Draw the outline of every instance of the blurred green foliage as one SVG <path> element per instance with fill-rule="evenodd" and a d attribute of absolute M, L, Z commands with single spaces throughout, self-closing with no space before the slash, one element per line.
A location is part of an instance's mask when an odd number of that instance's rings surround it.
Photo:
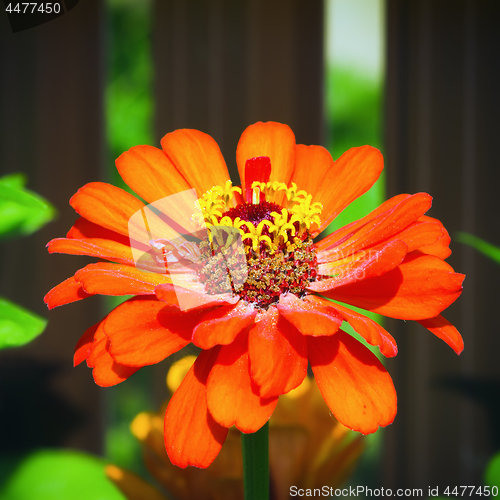
<path fill-rule="evenodd" d="M 327 88 L 326 99 L 328 127 L 329 127 L 328 148 L 334 159 L 339 158 L 344 152 L 353 147 L 369 145 L 382 150 L 382 113 L 383 91 L 382 82 L 360 75 L 355 71 L 335 65 L 327 68 Z M 352 203 L 338 216 L 329 228 L 330 232 L 366 215 L 384 201 L 385 193 L 385 181 L 383 173 L 380 178 L 370 190 Z"/>
<path fill-rule="evenodd" d="M 21 173 L 15 173 L 0 178 L 0 239 L 5 239 L 17 236 L 23 236 L 28 235 L 36 231 L 55 217 L 56 212 L 53 206 L 37 194 L 30 191 L 25 188 L 26 182 L 26 176 Z"/>
<path fill-rule="evenodd" d="M 17 347 L 28 343 L 42 333 L 47 324 L 47 320 L 5 299 L 0 297 L 0 349 L 11 347 Z"/>
<path fill-rule="evenodd" d="M 110 166 L 106 175 L 113 184 L 128 189 L 113 165 L 116 158 L 133 146 L 144 144 L 153 144 L 153 66 L 151 44 L 152 23 L 151 19 L 152 5 L 151 0 L 134 1 L 126 0 L 107 0 L 108 40 L 108 50 L 107 61 L 108 75 L 105 93 L 106 134 L 110 150 Z"/>
<path fill-rule="evenodd" d="M 500 489 L 500 453 L 494 455 L 490 461 L 485 472 L 485 484 L 491 487 L 495 486 Z"/>
<path fill-rule="evenodd" d="M 468 245 L 472 247 L 481 253 L 497 263 L 500 264 L 500 248 L 497 247 L 478 237 L 468 233 L 463 232 L 459 232 L 455 234 L 455 239 L 460 242 Z"/>
<path fill-rule="evenodd" d="M 0 241 L 19 236 L 26 236 L 36 231 L 55 217 L 56 212 L 53 206 L 40 196 L 30 191 L 25 188 L 27 180 L 25 175 L 21 173 L 15 173 L 0 178 Z M 16 347 L 26 344 L 43 332 L 47 323 L 45 319 L 5 299 L 0 298 L 0 349 L 11 347 Z"/>
<path fill-rule="evenodd" d="M 16 464 L 13 472 L 0 490 L 0 499 L 5 500 L 126 500 L 126 498 L 111 481 L 107 479 L 104 470 L 105 462 L 92 456 L 79 452 L 64 450 L 39 450 L 25 457 Z"/>
<path fill-rule="evenodd" d="M 107 405 L 107 418 L 108 424 L 105 439 L 105 455 L 108 460 L 121 467 L 126 468 L 142 475 L 148 475 L 147 470 L 143 461 L 141 445 L 130 431 L 130 424 L 137 414 L 143 411 L 156 411 L 152 400 L 153 376 L 153 367 L 144 367 L 128 379 L 126 384 L 122 384 L 106 389 Z M 165 399 L 167 396 L 167 391 L 165 386 Z"/>

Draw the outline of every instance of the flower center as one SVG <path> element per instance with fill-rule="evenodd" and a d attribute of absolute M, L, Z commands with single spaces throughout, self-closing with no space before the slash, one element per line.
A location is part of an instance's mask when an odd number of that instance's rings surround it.
<path fill-rule="evenodd" d="M 228 182 L 224 187 L 216 186 L 202 197 L 199 202 L 209 233 L 209 240 L 200 244 L 202 266 L 199 272 L 200 281 L 204 284 L 207 293 L 215 294 L 230 290 L 244 300 L 264 309 L 279 300 L 280 295 L 289 292 L 301 296 L 306 293 L 306 286 L 317 277 L 317 262 L 310 228 L 320 224 L 319 215 L 322 209 L 321 203 L 311 203 L 311 196 L 304 191 L 298 191 L 294 182 L 291 187 L 279 182 L 252 182 L 253 203 L 236 203 L 234 193 L 242 191 Z M 242 245 L 234 244 L 239 239 Z"/>
<path fill-rule="evenodd" d="M 237 206 L 226 211 L 223 215 L 229 217 L 234 221 L 238 216 L 241 220 L 250 222 L 255 225 L 257 225 L 263 220 L 273 221 L 272 212 L 280 211 L 280 206 L 275 203 L 272 203 L 264 201 L 257 204 L 245 203 Z"/>

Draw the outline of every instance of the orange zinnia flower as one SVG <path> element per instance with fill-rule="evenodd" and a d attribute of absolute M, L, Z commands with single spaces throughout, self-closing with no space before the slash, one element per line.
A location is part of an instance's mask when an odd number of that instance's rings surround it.
<path fill-rule="evenodd" d="M 384 164 L 379 150 L 367 146 L 351 149 L 334 162 L 324 147 L 296 145 L 293 133 L 287 125 L 270 122 L 253 124 L 242 133 L 236 156 L 242 187 L 232 187 L 219 147 L 211 137 L 196 130 L 179 130 L 168 134 L 161 140 L 162 150 L 147 146 L 137 146 L 120 156 L 116 163 L 123 180 L 148 204 L 194 187 L 204 219 L 211 228 L 236 227 L 245 246 L 249 277 L 242 284 L 232 285 L 232 293 L 220 294 L 229 278 L 224 266 L 205 260 L 195 269 L 172 266 L 172 271 L 197 284 L 183 292 L 196 296 L 199 307 L 181 310 L 170 276 L 138 269 L 133 258 L 128 223 L 133 214 L 146 208 L 142 201 L 121 189 L 104 183 L 89 183 L 78 191 L 69 202 L 81 216 L 65 238 L 49 242 L 49 252 L 88 255 L 111 261 L 90 264 L 49 292 L 45 299 L 50 308 L 95 295 L 134 295 L 83 334 L 76 348 L 75 365 L 86 359 L 97 384 L 108 387 L 123 381 L 141 367 L 159 362 L 191 342 L 203 350 L 171 399 L 165 415 L 165 445 L 171 461 L 177 465 L 207 467 L 217 455 L 231 425 L 248 434 L 256 431 L 268 421 L 280 397 L 304 381 L 309 361 L 323 397 L 335 417 L 347 427 L 365 434 L 392 423 L 396 413 L 396 393 L 390 376 L 378 359 L 361 343 L 339 328 L 345 320 L 367 341 L 389 357 L 397 354 L 396 342 L 382 326 L 336 301 L 394 318 L 418 321 L 460 353 L 464 344 L 458 331 L 439 314 L 460 296 L 463 277 L 443 261 L 450 254 L 448 234 L 440 222 L 424 215 L 431 207 L 431 197 L 424 193 L 394 196 L 365 217 L 327 236 L 317 244 L 312 241 L 346 206 L 369 189 L 380 175 Z M 203 241 L 197 254 L 214 250 Z"/>

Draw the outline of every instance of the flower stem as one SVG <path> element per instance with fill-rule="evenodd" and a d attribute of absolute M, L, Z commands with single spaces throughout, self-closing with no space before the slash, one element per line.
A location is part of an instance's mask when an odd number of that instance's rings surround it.
<path fill-rule="evenodd" d="M 269 494 L 269 425 L 267 422 L 261 429 L 254 433 L 250 434 L 242 433 L 243 473 L 244 471 L 244 496 L 245 500 L 269 500 Z"/>

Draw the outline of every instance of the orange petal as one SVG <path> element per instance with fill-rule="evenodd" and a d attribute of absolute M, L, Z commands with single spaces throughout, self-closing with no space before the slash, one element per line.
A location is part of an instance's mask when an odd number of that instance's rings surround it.
<path fill-rule="evenodd" d="M 322 292 L 327 297 L 387 316 L 400 319 L 415 320 L 421 320 L 436 316 L 456 300 L 461 293 L 464 275 L 455 273 L 451 267 L 439 258 L 417 252 L 413 252 L 406 256 L 405 260 L 393 270 L 381 276 L 364 280 L 328 291 Z"/>
<path fill-rule="evenodd" d="M 342 323 L 342 318 L 331 305 L 318 302 L 315 297 L 307 297 L 300 299 L 290 293 L 285 296 L 281 296 L 277 308 L 282 316 L 298 329 L 302 335 L 319 336 L 332 335 L 337 332 Z"/>
<path fill-rule="evenodd" d="M 184 304 L 188 304 L 190 309 L 196 309 L 209 307 L 217 305 L 222 305 L 235 304 L 239 301 L 239 297 L 228 294 L 223 294 L 211 295 L 197 290 L 185 289 L 179 286 L 175 286 L 172 284 L 162 284 L 155 287 L 155 292 L 158 299 L 172 304 L 175 296 L 175 303 Z"/>
<path fill-rule="evenodd" d="M 321 186 L 323 179 L 329 170 L 334 168 L 334 162 L 328 150 L 321 146 L 309 146 L 298 144 L 296 147 L 295 167 L 290 182 L 295 182 L 299 190 L 303 190 L 312 195 L 313 201 L 319 201 L 315 197 Z"/>
<path fill-rule="evenodd" d="M 125 152 L 116 160 L 116 166 L 121 176 L 125 182 L 132 190 L 149 203 L 152 203 L 160 199 L 176 193 L 190 189 L 191 187 L 185 179 L 177 170 L 171 161 L 163 151 L 157 148 L 146 145 L 136 146 Z"/>
<path fill-rule="evenodd" d="M 369 318 L 350 309 L 344 307 L 338 304 L 329 302 L 329 304 L 334 306 L 343 319 L 349 323 L 357 333 L 361 335 L 370 345 L 379 347 L 382 354 L 387 357 L 394 357 L 398 353 L 396 342 L 392 336 L 381 326 L 377 323 Z M 328 302 L 323 299 L 317 298 L 317 300 Z"/>
<path fill-rule="evenodd" d="M 241 181 L 243 193 L 245 192 L 245 164 L 247 160 L 251 158 L 265 156 L 270 158 L 272 168 L 269 182 L 278 181 L 288 184 L 291 178 L 295 162 L 295 137 L 291 129 L 286 125 L 274 122 L 259 122 L 246 128 L 242 134 L 237 147 L 236 158 Z"/>
<path fill-rule="evenodd" d="M 228 429 L 218 424 L 208 412 L 206 398 L 206 386 L 209 373 L 217 356 L 219 348 L 217 347 L 208 351 L 201 352 L 170 401 L 165 414 L 165 448 L 172 463 L 183 468 L 189 465 L 205 468 L 211 464 L 218 454 L 226 438 Z"/>
<path fill-rule="evenodd" d="M 193 326 L 199 321 L 200 314 L 192 314 L 181 312 L 178 307 L 166 304 L 155 299 L 130 300 L 115 308 L 108 316 L 104 323 L 104 332 L 110 340 L 108 351 L 117 363 L 139 367 L 155 364 L 181 349 L 190 343 Z"/>
<path fill-rule="evenodd" d="M 436 246 L 438 250 L 437 254 L 430 251 L 425 253 L 435 255 L 443 260 L 451 254 L 449 247 L 450 237 L 440 221 L 426 216 L 423 216 L 411 224 L 405 229 L 394 236 L 393 238 L 403 241 L 408 245 L 408 252 L 416 250 L 422 251 L 423 248 Z"/>
<path fill-rule="evenodd" d="M 318 276 L 323 275 L 327 273 L 333 277 L 310 283 L 306 289 L 320 293 L 342 286 L 382 275 L 390 271 L 402 262 L 407 253 L 407 244 L 398 240 L 394 240 L 372 247 L 367 250 L 361 250 L 335 262 L 320 264 L 318 267 Z"/>
<path fill-rule="evenodd" d="M 155 293 L 157 298 L 163 302 L 170 304 L 177 305 L 176 289 L 172 283 L 168 284 L 158 285 L 155 289 Z"/>
<path fill-rule="evenodd" d="M 450 256 L 452 252 L 449 246 L 451 239 L 448 235 L 441 237 L 437 242 L 432 244 L 426 245 L 419 247 L 419 251 L 426 254 L 431 255 L 438 257 L 443 260 Z"/>
<path fill-rule="evenodd" d="M 58 238 L 50 241 L 47 245 L 48 253 L 61 253 L 75 255 L 86 255 L 100 258 L 128 265 L 133 266 L 134 262 L 130 246 L 107 239 L 90 239 L 84 240 L 80 239 Z"/>
<path fill-rule="evenodd" d="M 168 276 L 154 273 L 141 271 L 134 267 L 120 264 L 106 263 L 90 264 L 75 273 L 75 278 L 77 282 L 81 284 L 86 292 L 92 294 L 115 295 L 143 295 L 154 294 L 155 287 L 163 283 L 168 283 L 170 280 Z"/>
<path fill-rule="evenodd" d="M 403 200 L 395 206 L 372 219 L 345 238 L 331 247 L 321 252 L 320 261 L 325 262 L 332 261 L 343 257 L 351 252 L 381 244 L 391 237 L 396 235 L 406 228 L 426 212 L 430 207 L 432 203 L 432 199 L 427 193 L 418 193 Z"/>
<path fill-rule="evenodd" d="M 223 186 L 230 177 L 223 157 L 217 144 L 212 137 L 200 131 L 189 129 L 181 129 L 167 134 L 162 138 L 161 143 L 163 149 L 178 171 L 195 190 L 199 197 L 216 185 Z"/>
<path fill-rule="evenodd" d="M 79 340 L 75 347 L 75 351 L 73 361 L 75 367 L 85 360 L 89 356 L 90 352 L 90 348 L 92 343 L 94 339 L 94 335 L 101 322 L 99 322 L 86 330 Z"/>
<path fill-rule="evenodd" d="M 71 229 L 70 229 L 65 237 L 73 239 L 105 239 L 112 240 L 127 246 L 130 246 L 130 240 L 128 237 L 93 223 L 83 217 L 79 217 L 75 222 Z"/>
<path fill-rule="evenodd" d="M 275 397 L 288 392 L 301 384 L 307 373 L 307 353 L 305 339 L 297 329 L 279 315 L 276 307 L 270 307 L 267 311 L 263 312 L 250 331 L 248 337 L 250 364 L 250 371 L 252 379 L 259 387 L 261 396 L 266 398 Z"/>
<path fill-rule="evenodd" d="M 269 419 L 278 401 L 277 397 L 263 399 L 259 394 L 258 385 L 250 378 L 247 334 L 242 334 L 231 345 L 221 346 L 217 359 L 210 373 L 207 383 L 207 402 L 210 413 L 219 424 L 229 428 L 234 425 L 243 432 L 252 433 L 261 428 Z"/>
<path fill-rule="evenodd" d="M 329 337 L 307 337 L 309 358 L 318 386 L 325 401 L 336 418 L 344 425 L 363 434 L 375 432 L 379 426 L 383 427 L 389 425 L 394 420 L 397 409 L 397 403 L 396 392 L 390 376 L 378 359 L 363 345 L 345 332 L 339 331 L 336 335 Z"/>
<path fill-rule="evenodd" d="M 71 277 L 61 283 L 53 288 L 45 295 L 44 300 L 45 304 L 47 305 L 49 310 L 59 306 L 81 300 L 91 296 L 92 294 L 85 292 L 81 284 L 77 282 L 74 277 Z"/>
<path fill-rule="evenodd" d="M 132 215 L 143 208 L 144 204 L 132 195 L 122 189 L 109 184 L 98 182 L 94 182 L 86 185 L 79 189 L 77 193 L 70 199 L 70 204 L 75 210 L 78 213 L 86 219 L 105 228 L 125 236 L 129 237 L 129 220 Z"/>
<path fill-rule="evenodd" d="M 422 245 L 418 247 L 421 252 L 438 257 L 444 260 L 452 253 L 449 246 L 451 239 L 447 231 L 439 220 L 427 216 L 423 216 L 417 221 L 425 224 L 434 226 L 436 233 L 438 227 L 441 231 L 441 236 L 433 242 L 426 243 L 422 242 Z"/>
<path fill-rule="evenodd" d="M 99 325 L 94 335 L 94 340 L 90 346 L 89 353 L 87 359 L 87 365 L 93 369 L 93 377 L 96 384 L 102 387 L 107 387 L 115 385 L 122 382 L 138 370 L 139 368 L 135 367 L 125 366 L 118 363 L 112 358 L 108 351 L 108 345 L 109 341 L 104 332 L 103 326 L 104 320 Z"/>
<path fill-rule="evenodd" d="M 389 213 L 392 209 L 402 201 L 410 197 L 410 194 L 400 194 L 387 200 L 374 210 L 364 217 L 341 228 L 332 233 L 315 244 L 315 248 L 319 252 L 330 247 L 334 247 L 339 245 L 362 227 L 373 220 L 381 214 L 385 212 Z"/>
<path fill-rule="evenodd" d="M 439 315 L 433 318 L 417 321 L 422 325 L 449 345 L 458 355 L 463 351 L 464 345 L 463 338 L 455 327 L 441 315 Z"/>
<path fill-rule="evenodd" d="M 321 217 L 322 224 L 317 233 L 325 229 L 328 225 L 344 208 L 361 195 L 368 191 L 378 178 L 383 169 L 383 158 L 380 151 L 370 146 L 365 146 L 350 149 L 341 156 L 328 171 L 323 179 L 319 188 L 314 197 L 314 201 L 323 203 L 323 211 Z"/>
<path fill-rule="evenodd" d="M 254 309 L 249 307 L 241 300 L 237 305 L 228 305 L 220 307 L 207 313 L 202 317 L 200 322 L 193 330 L 192 340 L 194 344 L 203 349 L 208 349 L 217 345 L 226 345 L 231 343 L 241 331 L 252 324 L 257 313 Z"/>

